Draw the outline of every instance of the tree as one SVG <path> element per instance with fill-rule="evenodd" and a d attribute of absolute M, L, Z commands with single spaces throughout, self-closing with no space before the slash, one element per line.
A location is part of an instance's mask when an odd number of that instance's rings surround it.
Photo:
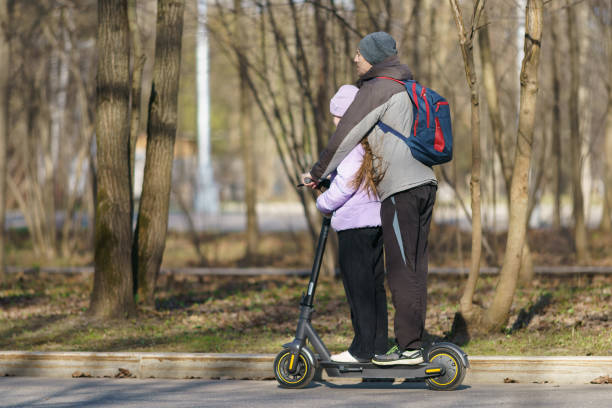
<path fill-rule="evenodd" d="M 541 40 L 542 36 L 543 0 L 527 0 L 526 12 L 524 54 L 520 76 L 520 96 L 519 121 L 510 194 L 510 212 L 508 232 L 505 255 L 493 302 L 484 314 L 482 328 L 489 331 L 500 329 L 506 324 L 516 288 L 523 250 L 526 237 L 528 205 L 528 184 L 531 159 L 534 126 L 536 115 L 536 102 L 539 83 L 538 72 L 540 61 Z"/>
<path fill-rule="evenodd" d="M 568 4 L 567 13 L 568 37 L 570 46 L 569 50 L 570 76 L 570 94 L 569 103 L 571 154 L 571 175 L 573 198 L 574 237 L 576 254 L 576 262 L 580 264 L 586 263 L 588 256 L 588 248 L 584 204 L 584 199 L 582 191 L 581 163 L 582 143 L 580 129 L 580 119 L 578 102 L 580 82 L 580 54 L 578 34 L 576 24 L 576 16 L 575 5 Z"/>
<path fill-rule="evenodd" d="M 142 119 L 141 109 L 142 105 L 142 98 L 143 72 L 146 60 L 146 54 L 144 50 L 142 38 L 138 22 L 138 13 L 137 0 L 128 0 L 128 16 L 130 35 L 131 80 L 130 109 L 130 135 L 129 139 L 130 163 L 131 187 L 133 187 L 133 180 L 135 161 L 135 156 L 136 142 L 140 132 Z M 131 205 L 133 211 L 133 199 Z"/>
<path fill-rule="evenodd" d="M 604 161 L 604 208 L 600 228 L 604 231 L 608 232 L 612 231 L 612 135 L 612 70 L 609 68 L 612 67 L 612 24 L 610 20 L 612 17 L 612 11 L 609 5 L 606 14 L 606 8 L 602 2 L 598 2 L 599 12 L 597 21 L 603 35 L 604 44 L 607 55 L 608 78 L 606 83 L 607 93 L 607 104 L 605 120 L 605 140 L 604 144 L 605 148 Z"/>
<path fill-rule="evenodd" d="M 558 57 L 559 49 L 557 30 L 557 23 L 558 21 L 556 12 L 553 12 L 550 27 L 552 51 L 552 59 L 551 63 L 552 73 L 551 79 L 552 83 L 553 99 L 553 120 L 552 124 L 553 128 L 553 162 L 555 163 L 553 175 L 553 192 L 554 196 L 553 213 L 553 228 L 560 231 L 561 225 L 561 199 L 562 165 L 562 155 L 561 128 L 560 124 L 561 120 L 560 109 L 560 91 L 561 87 L 559 75 Z"/>
<path fill-rule="evenodd" d="M 8 26 L 10 19 L 9 20 L 8 0 L 0 0 L 0 284 L 4 279 L 6 262 L 5 257 L 5 214 L 7 197 L 6 196 L 7 190 L 6 186 L 7 170 L 8 121 L 9 105 L 9 74 L 10 68 L 9 31 Z"/>
<path fill-rule="evenodd" d="M 248 262 L 252 261 L 257 252 L 257 248 L 259 237 L 256 208 L 257 196 L 257 169 L 255 165 L 255 143 L 253 139 L 252 100 L 247 78 L 248 62 L 246 58 L 249 42 L 246 30 L 247 26 L 241 0 L 234 0 L 235 18 L 234 30 L 236 30 L 237 48 L 236 57 L 238 61 L 239 87 L 239 127 L 242 153 L 243 169 L 245 180 L 245 198 L 247 222 L 246 227 L 247 248 L 245 260 Z"/>
<path fill-rule="evenodd" d="M 326 10 L 348 24 L 333 4 L 331 8 L 317 1 L 301 2 L 286 0 L 287 7 L 277 7 L 269 1 L 258 3 L 258 18 L 267 24 L 268 30 L 260 32 L 262 44 L 268 36 L 272 39 L 267 47 L 243 49 L 233 31 L 231 17 L 228 17 L 227 8 L 220 3 L 216 4 L 216 17 L 209 30 L 238 69 L 242 61 L 247 65 L 245 77 L 255 104 L 274 142 L 285 175 L 290 185 L 295 185 L 301 174 L 309 169 L 318 153 L 319 145 L 326 142 L 328 136 L 317 121 L 328 108 L 328 101 L 322 106 L 320 71 L 317 64 L 325 63 L 325 57 L 320 60 L 323 38 L 317 37 L 316 27 L 323 27 L 322 22 L 310 24 L 310 5 Z M 296 190 L 306 217 L 309 230 L 314 241 L 318 231 L 319 216 L 312 213 L 312 191 Z M 325 271 L 332 273 L 334 260 L 327 255 L 324 262 Z M 303 40 L 311 36 L 318 39 L 314 47 L 308 47 Z M 332 236 L 326 254 L 335 254 Z M 276 75 L 269 75 L 268 65 L 272 66 Z M 338 76 L 347 77 L 346 72 L 342 70 Z M 329 122 L 329 115 L 325 114 L 325 123 Z M 250 30 L 250 35 L 254 37 L 258 34 Z"/>
<path fill-rule="evenodd" d="M 472 310 L 472 300 L 479 272 L 482 249 L 482 235 L 480 177 L 481 160 L 480 143 L 479 84 L 475 68 L 473 52 L 473 39 L 485 1 L 476 0 L 474 4 L 473 17 L 469 37 L 465 30 L 461 10 L 456 0 L 450 0 L 451 6 L 458 31 L 460 45 L 464 62 L 466 77 L 471 93 L 471 126 L 472 168 L 470 181 L 472 216 L 472 245 L 470 269 L 467 284 L 460 302 L 462 315 L 468 316 Z"/>
<path fill-rule="evenodd" d="M 491 49 L 488 17 L 485 9 L 483 8 L 481 19 L 482 23 L 479 29 L 478 40 L 482 70 L 483 83 L 492 130 L 493 142 L 498 159 L 500 164 L 505 187 L 507 193 L 510 191 L 512 172 L 511 164 L 509 158 L 510 154 L 504 143 L 504 126 L 500 109 L 498 86 L 498 81 Z M 521 259 L 521 268 L 519 274 L 520 280 L 524 283 L 530 283 L 533 278 L 533 267 L 531 253 L 527 240 L 525 243 Z M 536 200 L 532 200 L 528 215 L 532 210 Z M 540 168 L 540 176 L 542 173 L 543 165 Z M 506 194 L 509 201 L 510 194 Z M 507 202 L 507 209 L 511 203 Z"/>
<path fill-rule="evenodd" d="M 131 249 L 132 235 L 130 212 L 129 122 L 129 104 L 130 88 L 128 7 L 127 0 L 98 0 L 98 61 L 96 91 L 96 99 L 97 175 L 97 198 L 95 220 L 95 264 L 94 283 L 91 297 L 90 312 L 93 316 L 104 318 L 121 318 L 131 314 L 135 311 L 133 292 Z"/>
<path fill-rule="evenodd" d="M 494 298 L 488 309 L 476 309 L 471 303 L 471 298 L 464 294 L 461 303 L 461 313 L 456 314 L 453 326 L 453 336 L 464 338 L 474 333 L 496 331 L 506 324 L 517 284 L 526 236 L 529 195 L 528 183 L 531 161 L 532 143 L 536 112 L 536 99 L 538 88 L 538 74 L 542 26 L 542 0 L 528 0 L 526 7 L 526 17 L 524 50 L 525 50 L 520 76 L 521 84 L 520 94 L 519 123 L 510 191 L 510 215 L 505 254 Z M 451 0 L 451 5 L 458 9 L 456 2 Z M 455 11 L 455 15 L 460 17 L 460 12 Z M 476 17 L 478 8 L 474 7 Z M 456 24 L 460 26 L 460 19 Z M 465 31 L 460 29 L 460 33 Z"/>
<path fill-rule="evenodd" d="M 177 109 L 183 25 L 183 17 L 185 4 L 184 0 L 158 0 L 157 31 L 152 90 L 149 103 L 149 117 L 147 129 L 147 145 L 143 184 L 134 242 L 134 247 L 138 280 L 137 292 L 140 301 L 149 306 L 153 306 L 156 280 L 159 273 L 165 247 L 172 176 L 173 157 L 177 126 Z"/>

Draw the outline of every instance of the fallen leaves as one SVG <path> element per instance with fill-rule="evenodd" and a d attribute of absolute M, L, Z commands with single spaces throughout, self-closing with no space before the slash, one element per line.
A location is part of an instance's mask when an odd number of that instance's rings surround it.
<path fill-rule="evenodd" d="M 592 384 L 612 384 L 612 379 L 610 376 L 606 375 L 605 376 L 601 376 L 595 379 L 590 382 Z"/>
<path fill-rule="evenodd" d="M 114 377 L 117 378 L 133 378 L 135 377 L 128 369 L 120 368 L 118 369 L 118 373 L 116 373 Z"/>

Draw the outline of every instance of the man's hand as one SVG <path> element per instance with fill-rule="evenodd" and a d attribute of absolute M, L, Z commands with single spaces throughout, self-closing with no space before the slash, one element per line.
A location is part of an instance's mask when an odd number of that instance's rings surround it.
<path fill-rule="evenodd" d="M 312 189 L 316 189 L 317 188 L 317 184 L 313 179 L 310 173 L 303 173 L 300 178 L 303 182 L 303 185 Z"/>

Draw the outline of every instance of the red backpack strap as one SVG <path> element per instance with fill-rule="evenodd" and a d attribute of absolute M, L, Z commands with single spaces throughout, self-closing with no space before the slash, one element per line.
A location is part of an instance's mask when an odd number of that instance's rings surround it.
<path fill-rule="evenodd" d="M 391 80 L 399 83 L 405 86 L 405 83 L 397 79 L 390 77 L 383 76 L 379 76 L 375 78 L 379 78 Z"/>

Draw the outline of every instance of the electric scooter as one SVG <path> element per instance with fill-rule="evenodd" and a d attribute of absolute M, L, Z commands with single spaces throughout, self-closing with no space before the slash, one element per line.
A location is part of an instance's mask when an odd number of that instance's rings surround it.
<path fill-rule="evenodd" d="M 307 291 L 300 302 L 300 311 L 295 338 L 292 342 L 285 344 L 274 360 L 274 377 L 283 388 L 302 388 L 308 385 L 313 379 L 317 370 L 324 369 L 329 377 L 350 377 L 374 379 L 393 378 L 424 380 L 431 390 L 454 390 L 462 383 L 469 365 L 467 355 L 455 344 L 448 342 L 433 343 L 424 356 L 426 361 L 416 365 L 403 365 L 379 366 L 370 362 L 362 363 L 344 363 L 332 361 L 330 353 L 312 325 L 310 320 L 314 309 L 313 303 L 322 260 L 331 222 L 331 218 L 325 216 L 322 223 Z M 330 181 L 326 180 L 318 187 L 328 187 Z M 306 344 L 307 340 L 314 351 Z"/>

